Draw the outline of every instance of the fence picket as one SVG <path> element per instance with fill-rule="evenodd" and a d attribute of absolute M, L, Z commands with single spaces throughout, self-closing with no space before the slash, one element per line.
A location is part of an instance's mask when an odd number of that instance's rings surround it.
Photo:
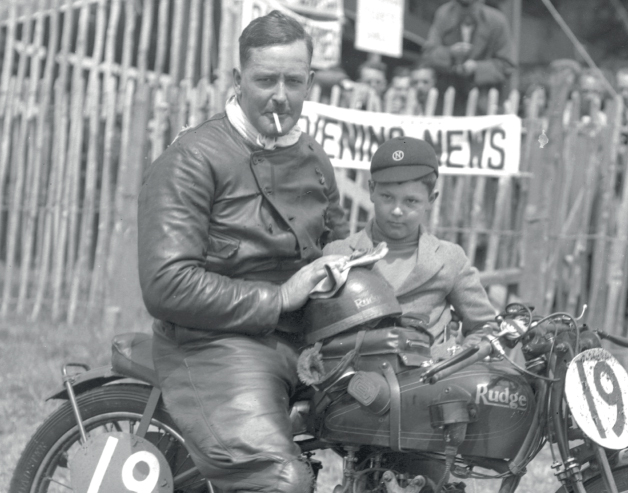
<path fill-rule="evenodd" d="M 42 120 L 46 113 L 48 101 L 45 96 L 40 99 L 39 104 L 37 100 L 38 94 L 46 91 L 38 91 L 41 85 L 40 76 L 41 63 L 37 55 L 38 49 L 43 47 L 44 25 L 43 16 L 44 0 L 40 0 L 36 12 L 35 31 L 33 42 L 35 49 L 31 57 L 30 76 L 30 84 L 26 110 L 27 120 L 35 120 L 28 126 L 31 130 L 30 139 L 36 144 L 30 147 L 27 163 L 25 197 L 23 206 L 21 254 L 20 265 L 20 277 L 16 309 L 17 314 L 23 314 L 30 282 L 31 266 L 34 248 L 37 205 L 39 193 L 44 131 Z"/>
<path fill-rule="evenodd" d="M 21 220 L 22 199 L 24 191 L 24 183 L 29 153 L 27 146 L 30 120 L 29 112 L 33 110 L 26 105 L 32 100 L 28 97 L 29 91 L 26 85 L 26 73 L 29 60 L 27 52 L 23 50 L 18 59 L 18 66 L 16 80 L 16 90 L 15 94 L 17 107 L 14 115 L 20 114 L 19 121 L 16 125 L 18 138 L 16 144 L 12 146 L 11 173 L 11 188 L 10 207 L 8 212 L 7 231 L 7 243 L 2 304 L 0 308 L 0 314 L 7 316 L 13 293 L 13 273 L 16 268 L 18 249 L 18 244 L 22 239 L 18 233 Z M 29 12 L 25 17 L 21 41 L 26 45 L 31 44 L 32 28 L 32 12 Z M 25 91 L 28 102 L 24 101 Z M 3 204 L 2 197 L 0 197 L 0 204 Z M 0 219 L 0 230 L 2 225 Z"/>

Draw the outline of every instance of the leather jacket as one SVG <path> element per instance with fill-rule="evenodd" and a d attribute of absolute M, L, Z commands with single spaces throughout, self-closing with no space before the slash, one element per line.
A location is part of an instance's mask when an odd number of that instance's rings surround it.
<path fill-rule="evenodd" d="M 339 210 L 339 197 L 333 169 L 321 146 L 304 132 L 295 145 L 268 150 L 250 147 L 222 113 L 180 135 L 166 151 L 147 168 L 138 202 L 138 239 L 140 283 L 146 308 L 156 319 L 188 329 L 216 330 L 252 334 L 265 334 L 275 329 L 280 319 L 281 301 L 279 285 L 300 268 L 322 254 L 322 242 Z"/>

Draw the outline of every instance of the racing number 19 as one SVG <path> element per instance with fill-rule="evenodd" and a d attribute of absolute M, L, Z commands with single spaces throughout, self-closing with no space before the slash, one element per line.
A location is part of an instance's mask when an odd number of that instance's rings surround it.
<path fill-rule="evenodd" d="M 160 466 L 159 461 L 155 455 L 145 450 L 141 450 L 131 455 L 125 460 L 121 472 L 121 477 L 124 487 L 129 491 L 135 493 L 152 493 L 159 479 Z M 87 493 L 98 493 L 112 458 L 119 440 L 113 436 L 109 436 L 99 460 L 89 485 Z M 134 467 L 141 462 L 145 463 L 148 467 L 149 471 L 148 475 L 142 480 L 137 480 L 134 475 Z"/>
<path fill-rule="evenodd" d="M 616 415 L 615 422 L 612 429 L 618 437 L 622 435 L 625 425 L 624 406 L 622 394 L 619 382 L 612 367 L 605 360 L 596 361 L 593 370 L 593 381 L 596 389 L 600 397 L 610 406 L 616 406 Z M 601 437 L 606 439 L 606 432 L 603 426 L 594 400 L 590 390 L 585 388 L 585 392 L 586 399 L 591 416 Z M 588 381 L 586 375 L 583 362 L 583 359 L 578 359 L 576 363 L 580 379 L 583 383 Z M 612 385 L 612 390 L 608 392 L 601 381 L 604 375 Z"/>

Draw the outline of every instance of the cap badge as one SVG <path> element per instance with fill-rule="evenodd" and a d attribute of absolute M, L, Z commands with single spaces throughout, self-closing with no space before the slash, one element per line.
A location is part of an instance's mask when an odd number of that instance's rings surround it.
<path fill-rule="evenodd" d="M 404 156 L 404 152 L 399 150 L 394 152 L 393 152 L 392 156 L 393 160 L 398 161 L 402 160 Z"/>

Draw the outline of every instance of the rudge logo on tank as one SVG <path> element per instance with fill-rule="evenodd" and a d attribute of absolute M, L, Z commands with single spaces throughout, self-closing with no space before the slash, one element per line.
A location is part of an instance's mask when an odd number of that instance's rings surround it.
<path fill-rule="evenodd" d="M 507 387 L 493 387 L 490 390 L 487 383 L 477 384 L 475 403 L 477 404 L 481 403 L 492 406 L 504 407 L 515 410 L 526 410 L 528 406 L 528 397 L 517 392 L 513 392 Z"/>

